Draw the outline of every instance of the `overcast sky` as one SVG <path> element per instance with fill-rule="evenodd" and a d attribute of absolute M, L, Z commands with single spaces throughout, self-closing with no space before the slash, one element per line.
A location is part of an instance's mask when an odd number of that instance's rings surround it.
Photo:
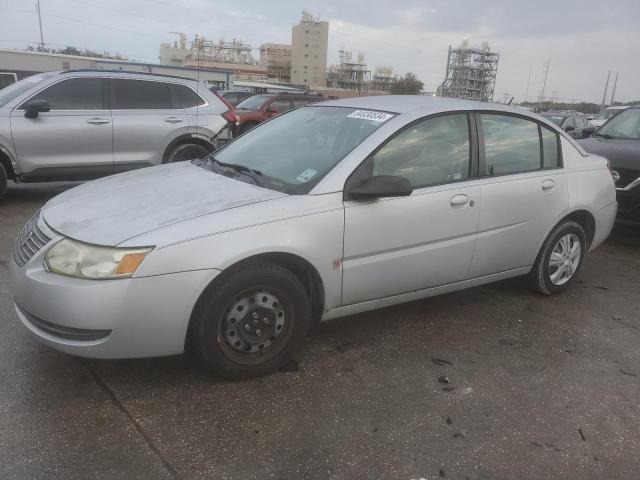
<path fill-rule="evenodd" d="M 212 39 L 236 37 L 250 43 L 256 48 L 264 42 L 291 43 L 291 25 L 299 21 L 302 9 L 306 9 L 330 22 L 329 45 L 329 63 L 337 62 L 337 50 L 343 47 L 356 53 L 362 50 L 370 67 L 390 64 L 398 73 L 415 72 L 425 85 L 425 90 L 434 90 L 444 77 L 448 44 L 458 45 L 465 38 L 478 45 L 487 40 L 500 55 L 495 99 L 503 100 L 505 92 L 515 96 L 517 101 L 524 100 L 530 71 L 529 101 L 535 99 L 541 90 L 545 61 L 551 62 L 545 96 L 567 101 L 578 99 L 600 103 L 608 70 L 621 72 L 615 99 L 622 101 L 640 99 L 640 0 L 533 0 L 529 1 L 513 0 L 458 1 L 454 0 L 308 0 L 304 2 L 289 0 L 108 0 L 41 0 L 45 43 L 117 52 L 141 61 L 158 62 L 159 43 L 177 38 L 170 31 L 183 31 L 191 38 L 196 33 Z M 26 42 L 37 42 L 39 38 L 35 0 L 0 0 L 0 48 L 24 48 Z"/>

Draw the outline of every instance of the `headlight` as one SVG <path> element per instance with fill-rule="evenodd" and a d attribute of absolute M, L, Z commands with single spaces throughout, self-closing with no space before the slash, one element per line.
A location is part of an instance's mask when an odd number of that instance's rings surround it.
<path fill-rule="evenodd" d="M 69 239 L 63 239 L 54 245 L 45 255 L 45 264 L 49 271 L 63 275 L 89 279 L 103 279 L 131 277 L 152 248 L 118 248 L 97 246 L 83 243 Z"/>

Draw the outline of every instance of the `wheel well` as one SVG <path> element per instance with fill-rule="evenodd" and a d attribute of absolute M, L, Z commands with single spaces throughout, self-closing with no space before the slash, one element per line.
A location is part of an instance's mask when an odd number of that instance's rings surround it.
<path fill-rule="evenodd" d="M 8 178 L 15 181 L 16 180 L 16 176 L 12 166 L 11 161 L 7 155 L 3 152 L 0 149 L 0 165 L 2 165 L 3 166 Z"/>
<path fill-rule="evenodd" d="M 595 234 L 595 219 L 591 213 L 585 210 L 578 210 L 571 213 L 562 219 L 561 221 L 572 220 L 580 224 L 585 231 L 587 238 L 587 249 L 591 244 Z"/>
<path fill-rule="evenodd" d="M 204 139 L 197 137 L 193 137 L 188 135 L 184 135 L 173 140 L 166 148 L 162 159 L 162 163 L 166 163 L 168 159 L 169 154 L 178 146 L 189 143 L 200 145 L 207 149 L 213 153 L 214 147 L 211 143 Z"/>
<path fill-rule="evenodd" d="M 237 269 L 245 267 L 253 263 L 268 261 L 279 265 L 291 271 L 301 282 L 308 294 L 311 302 L 312 320 L 312 328 L 320 321 L 324 308 L 324 287 L 321 278 L 319 274 L 313 265 L 303 258 L 293 254 L 280 252 L 259 254 L 242 260 L 227 268 L 210 283 L 203 291 L 197 301 L 192 312 L 191 317 L 192 319 L 204 300 L 222 282 Z M 191 320 L 185 341 L 185 349 L 187 348 L 191 334 Z"/>

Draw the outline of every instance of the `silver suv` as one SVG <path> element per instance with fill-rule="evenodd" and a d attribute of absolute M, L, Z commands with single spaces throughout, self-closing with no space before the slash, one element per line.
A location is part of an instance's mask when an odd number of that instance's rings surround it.
<path fill-rule="evenodd" d="M 4 195 L 8 178 L 17 182 L 34 182 L 68 180 L 87 180 L 146 166 L 204 157 L 216 148 L 218 143 L 227 139 L 229 122 L 232 118 L 228 106 L 202 83 L 184 78 L 140 73 L 79 70 L 34 75 L 0 90 L 0 199 Z"/>

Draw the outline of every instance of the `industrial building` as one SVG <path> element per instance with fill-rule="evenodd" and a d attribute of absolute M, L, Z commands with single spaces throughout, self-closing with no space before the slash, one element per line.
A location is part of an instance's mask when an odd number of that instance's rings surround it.
<path fill-rule="evenodd" d="M 172 65 L 163 65 L 81 56 L 67 55 L 55 53 L 6 49 L 0 49 L 0 65 L 3 73 L 11 74 L 16 80 L 35 74 L 50 71 L 72 70 L 79 69 L 116 70 L 151 73 L 158 74 L 173 75 L 205 81 L 210 85 L 221 88 L 225 88 L 231 85 L 234 79 L 233 69 L 181 67 Z"/>
<path fill-rule="evenodd" d="M 301 23 L 292 27 L 292 58 L 291 83 L 304 85 L 313 88 L 326 86 L 328 35 L 329 23 L 325 21 L 320 21 L 319 17 L 303 11 Z"/>
<path fill-rule="evenodd" d="M 493 100 L 496 77 L 499 57 L 498 53 L 492 51 L 486 42 L 480 47 L 471 47 L 466 39 L 459 47 L 449 46 L 445 78 L 438 90 L 438 96 L 475 100 L 485 102 Z"/>
<path fill-rule="evenodd" d="M 396 80 L 396 78 L 393 72 L 393 68 L 386 66 L 377 67 L 374 73 L 369 69 L 363 53 L 358 53 L 356 61 L 354 61 L 352 52 L 342 49 L 338 51 L 339 59 L 339 64 L 330 66 L 327 72 L 327 84 L 329 88 L 341 90 L 353 91 L 363 93 L 389 93 L 391 87 Z"/>
<path fill-rule="evenodd" d="M 274 80 L 280 83 L 291 83 L 291 73 L 292 63 L 291 59 L 292 53 L 292 45 L 269 43 L 265 43 L 260 46 L 260 65 L 267 68 L 267 77 L 269 81 Z"/>
<path fill-rule="evenodd" d="M 263 81 L 267 79 L 267 67 L 259 64 L 253 56 L 253 48 L 249 44 L 233 38 L 230 42 L 220 38 L 217 42 L 209 40 L 205 37 L 196 35 L 188 46 L 186 38 L 182 32 L 174 32 L 180 36 L 180 41 L 172 43 L 161 43 L 160 48 L 160 63 L 164 65 L 216 69 L 226 69 L 231 70 L 236 78 L 242 80 Z"/>

